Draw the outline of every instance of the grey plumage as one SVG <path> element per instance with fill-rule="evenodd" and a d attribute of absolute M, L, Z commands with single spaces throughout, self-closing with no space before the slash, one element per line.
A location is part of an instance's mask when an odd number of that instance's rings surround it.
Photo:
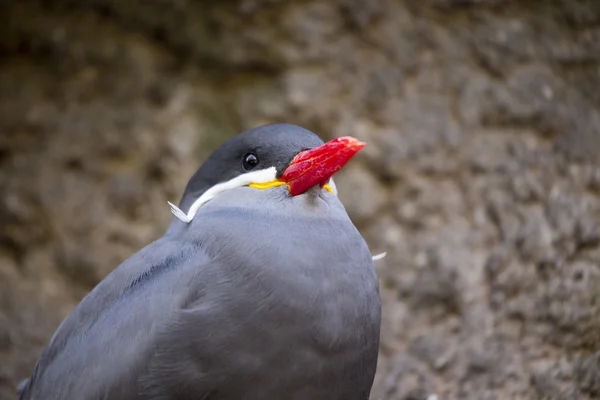
<path fill-rule="evenodd" d="M 293 197 L 281 186 L 265 190 L 244 187 L 228 190 L 204 205 L 188 225 L 175 220 L 165 235 L 129 258 L 88 294 L 59 328 L 42 355 L 30 380 L 23 389 L 22 400 L 95 399 L 262 400 L 368 400 L 376 367 L 381 317 L 378 284 L 369 250 L 336 196 L 318 188 Z M 312 137 L 304 142 L 311 147 L 317 146 L 311 133 L 289 125 L 276 125 L 268 128 Z M 288 162 L 303 148 L 303 140 L 278 155 Z M 203 189 L 191 190 L 193 178 L 186 192 L 196 198 Z"/>

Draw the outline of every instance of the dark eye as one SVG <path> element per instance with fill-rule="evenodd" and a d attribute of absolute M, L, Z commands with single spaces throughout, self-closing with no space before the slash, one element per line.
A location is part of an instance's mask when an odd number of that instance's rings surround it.
<path fill-rule="evenodd" d="M 257 166 L 259 162 L 258 158 L 255 154 L 251 153 L 248 153 L 244 155 L 243 160 L 243 168 L 248 171 L 253 169 Z"/>

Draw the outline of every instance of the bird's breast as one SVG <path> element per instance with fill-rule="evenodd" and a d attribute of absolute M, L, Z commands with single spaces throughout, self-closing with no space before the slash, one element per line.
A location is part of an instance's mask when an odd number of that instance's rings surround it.
<path fill-rule="evenodd" d="M 198 232 L 198 242 L 213 259 L 220 260 L 219 265 L 224 296 L 223 303 L 226 307 L 232 301 L 236 302 L 234 321 L 261 321 L 256 331 L 269 331 L 268 336 L 285 335 L 290 336 L 299 335 L 298 339 L 318 350 L 342 351 L 344 347 L 356 346 L 378 322 L 379 305 L 378 286 L 370 253 L 363 239 L 346 215 L 328 204 L 322 203 L 318 213 L 310 213 L 291 204 L 277 212 L 270 212 L 277 204 L 268 204 L 261 208 L 218 208 L 202 217 L 202 230 Z"/>
<path fill-rule="evenodd" d="M 291 393 L 295 399 L 367 400 L 376 365 L 379 339 L 380 309 L 377 282 L 370 253 L 364 241 L 338 202 L 313 196 L 273 197 L 267 193 L 272 189 L 262 191 L 247 189 L 238 193 L 248 193 L 247 202 L 230 194 L 207 203 L 177 237 L 199 247 L 211 261 L 202 264 L 202 297 L 187 310 L 201 323 L 194 332 L 201 348 L 203 366 L 221 379 L 239 383 L 219 390 L 218 400 L 240 399 L 283 399 Z M 250 394 L 244 387 L 253 389 Z"/>

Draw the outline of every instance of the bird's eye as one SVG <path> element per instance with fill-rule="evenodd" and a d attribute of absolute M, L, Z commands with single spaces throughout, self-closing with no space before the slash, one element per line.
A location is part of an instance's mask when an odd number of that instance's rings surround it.
<path fill-rule="evenodd" d="M 258 158 L 255 154 L 251 153 L 248 153 L 244 155 L 243 160 L 243 168 L 246 170 L 251 170 L 255 168 L 258 164 L 259 162 Z"/>

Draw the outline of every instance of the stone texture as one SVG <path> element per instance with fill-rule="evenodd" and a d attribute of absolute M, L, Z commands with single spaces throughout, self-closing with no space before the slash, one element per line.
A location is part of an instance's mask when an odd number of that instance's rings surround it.
<path fill-rule="evenodd" d="M 380 363 L 373 400 L 595 399 L 599 397 L 600 297 L 600 2 L 589 0 L 510 1 L 504 0 L 337 0 L 327 1 L 233 0 L 218 2 L 167 0 L 155 2 L 103 0 L 75 1 L 6 0 L 0 6 L 0 397 L 13 400 L 15 383 L 29 374 L 44 343 L 81 297 L 126 257 L 163 233 L 170 218 L 166 200 L 177 200 L 189 176 L 214 146 L 238 131 L 265 122 L 284 121 L 300 124 L 325 136 L 356 135 L 369 145 L 336 181 L 347 208 L 375 252 L 388 251 L 388 256 L 376 264 L 381 278 L 384 313 Z"/>

